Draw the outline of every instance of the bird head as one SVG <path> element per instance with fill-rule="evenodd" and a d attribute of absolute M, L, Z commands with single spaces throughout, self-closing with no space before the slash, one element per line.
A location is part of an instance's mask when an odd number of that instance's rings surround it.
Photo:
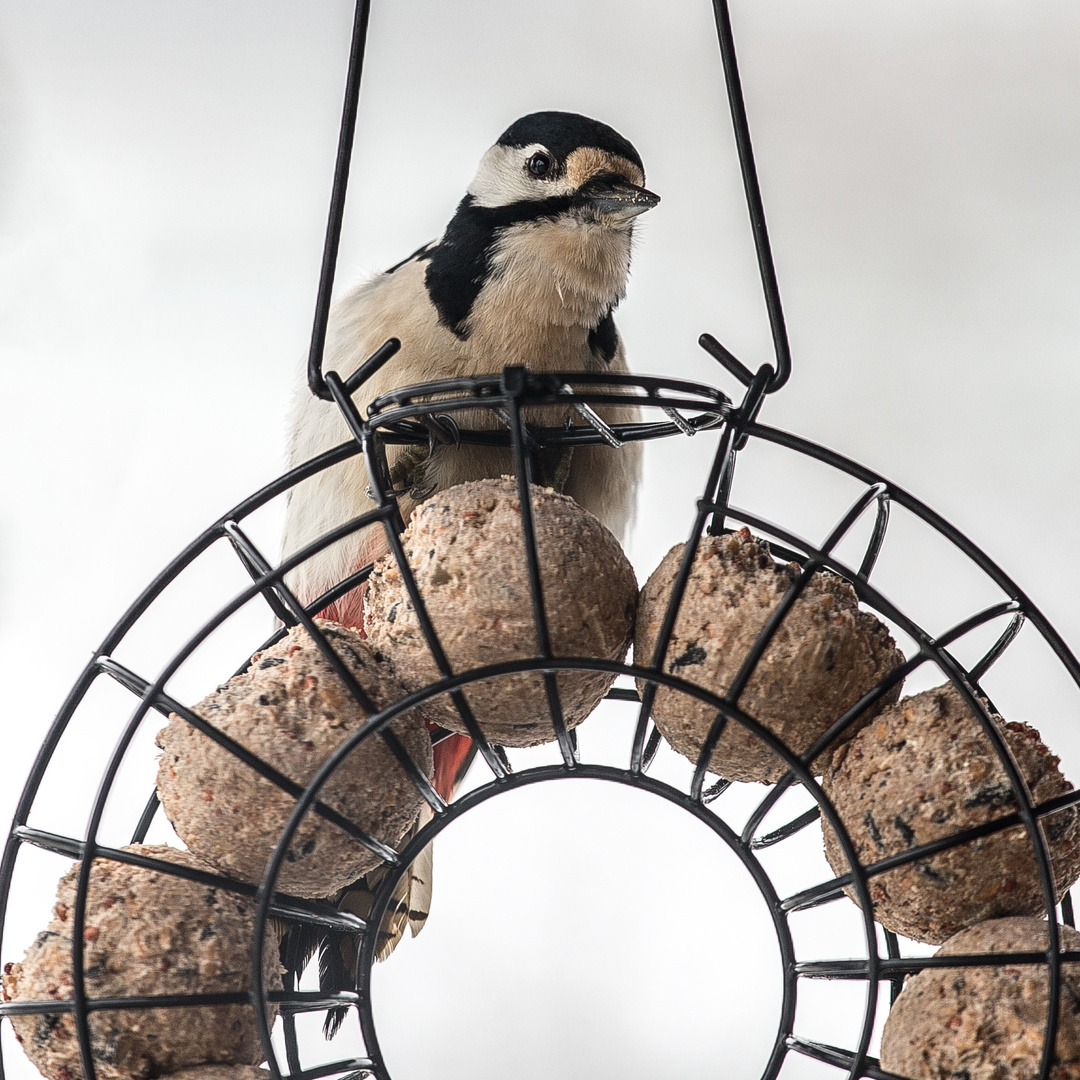
<path fill-rule="evenodd" d="M 484 155 L 474 180 L 439 242 L 420 256 L 428 261 L 427 288 L 442 322 L 463 338 L 487 328 L 494 337 L 528 332 L 527 326 L 596 326 L 624 296 L 629 268 L 633 227 L 637 216 L 659 203 L 659 197 L 643 187 L 645 177 L 641 159 L 632 144 L 609 126 L 577 114 L 551 111 L 530 114 L 513 123 Z"/>
<path fill-rule="evenodd" d="M 514 213 L 521 222 L 550 220 L 565 225 L 595 225 L 627 232 L 637 216 L 658 204 L 660 198 L 644 187 L 645 176 L 642 161 L 634 146 L 611 127 L 578 114 L 550 111 L 530 114 L 514 122 L 484 156 L 468 192 L 474 205 Z"/>

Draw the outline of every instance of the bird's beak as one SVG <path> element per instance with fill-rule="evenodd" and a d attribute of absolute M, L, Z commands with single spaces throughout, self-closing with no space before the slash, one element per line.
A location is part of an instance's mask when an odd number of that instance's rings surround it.
<path fill-rule="evenodd" d="M 656 206 L 660 200 L 659 196 L 617 174 L 602 174 L 587 181 L 579 190 L 578 197 L 582 204 L 590 207 L 601 213 L 623 219 L 633 218 Z"/>

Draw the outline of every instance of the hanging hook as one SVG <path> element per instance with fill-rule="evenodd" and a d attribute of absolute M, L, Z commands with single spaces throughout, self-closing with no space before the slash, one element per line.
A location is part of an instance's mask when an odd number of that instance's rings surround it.
<path fill-rule="evenodd" d="M 334 400 L 322 374 L 323 355 L 341 231 L 358 107 L 359 91 L 370 11 L 370 0 L 357 0 L 335 170 L 308 361 L 308 385 L 314 395 L 323 400 Z"/>
<path fill-rule="evenodd" d="M 780 389 L 789 379 L 791 367 L 790 350 L 756 169 L 738 68 L 727 0 L 713 0 L 714 14 L 730 109 L 761 279 L 771 327 L 777 369 L 764 391 L 768 394 Z M 725 350 L 726 360 L 701 340 L 702 345 L 747 385 L 751 382 L 728 364 L 734 358 Z"/>

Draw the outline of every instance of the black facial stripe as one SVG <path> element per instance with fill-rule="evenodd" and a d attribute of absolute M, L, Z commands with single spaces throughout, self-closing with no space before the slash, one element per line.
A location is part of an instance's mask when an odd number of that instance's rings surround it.
<path fill-rule="evenodd" d="M 552 152 L 561 163 L 571 152 L 580 147 L 591 147 L 618 155 L 632 162 L 644 173 L 642 161 L 633 145 L 610 126 L 575 113 L 550 111 L 531 114 L 516 121 L 499 137 L 498 146 L 523 147 L 539 143 Z"/>
<path fill-rule="evenodd" d="M 468 212 L 483 217 L 494 231 L 515 225 L 545 219 L 553 219 L 575 206 L 578 201 L 576 196 L 564 195 L 535 200 L 523 200 L 502 206 L 486 207 L 471 205 Z"/>
<path fill-rule="evenodd" d="M 425 281 L 429 295 L 438 312 L 440 321 L 463 340 L 468 334 L 465 325 L 474 303 L 490 273 L 494 249 L 500 233 L 511 226 L 555 217 L 571 208 L 574 201 L 569 197 L 557 197 L 534 201 L 524 201 L 500 207 L 482 207 L 475 204 L 472 196 L 466 196 L 459 205 L 440 242 L 421 255 L 428 260 Z"/>
<path fill-rule="evenodd" d="M 616 353 L 618 341 L 616 328 L 613 317 L 613 308 L 609 308 L 603 319 L 593 328 L 588 331 L 588 345 L 594 356 L 606 364 L 610 364 Z"/>

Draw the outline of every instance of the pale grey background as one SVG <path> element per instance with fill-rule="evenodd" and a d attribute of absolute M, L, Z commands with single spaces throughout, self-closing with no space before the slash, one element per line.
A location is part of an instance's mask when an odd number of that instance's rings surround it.
<path fill-rule="evenodd" d="M 5 694 L 0 814 L 6 821 L 45 727 L 95 644 L 161 566 L 219 513 L 280 472 L 287 399 L 309 333 L 351 17 L 348 3 L 9 0 L 0 10 L 0 353 L 3 369 L 0 639 Z M 1075 566 L 1080 248 L 1080 11 L 1074 3 L 992 0 L 760 0 L 735 3 L 733 18 L 796 368 L 790 387 L 767 405 L 762 419 L 839 449 L 896 479 L 965 530 L 1025 586 L 1070 642 L 1080 642 Z M 759 900 L 735 862 L 690 819 L 627 793 L 569 785 L 495 801 L 441 839 L 431 925 L 379 972 L 377 1005 L 396 1078 L 756 1076 L 775 1018 L 777 956 Z M 769 357 L 769 341 L 724 102 L 711 15 L 705 0 L 456 4 L 399 0 L 374 11 L 339 280 L 344 287 L 438 234 L 488 143 L 517 115 L 540 108 L 571 108 L 610 122 L 636 143 L 663 204 L 643 221 L 630 293 L 618 317 L 634 368 L 732 384 L 694 344 L 708 328 L 753 367 Z M 642 581 L 683 531 L 711 448 L 705 438 L 649 448 L 641 520 L 630 551 Z M 900 520 L 881 569 L 883 586 L 937 631 L 990 597 Z M 1037 722 L 1074 780 L 1080 773 L 1076 694 L 1032 644 L 1023 644 L 992 692 L 1009 717 Z M 740 496 L 818 538 L 854 491 L 761 453 L 746 460 Z M 130 703 L 120 693 L 95 705 L 101 729 L 75 733 L 57 762 L 40 824 L 81 830 L 99 763 Z M 127 658 L 150 671 L 240 582 L 223 556 L 150 617 Z M 2 960 L 12 960 L 42 925 L 62 861 L 30 853 Z M 808 986 L 797 1027 L 809 1036 L 850 1046 L 861 996 L 856 987 Z M 267 627 L 260 611 L 240 620 L 178 678 L 178 692 L 196 700 Z M 806 955 L 857 955 L 861 945 L 850 904 L 805 922 Z M 116 838 L 148 792 L 154 751 L 147 731 L 115 802 Z M 788 888 L 825 876 L 815 837 L 773 864 Z M 616 760 L 625 714 L 615 712 L 586 728 L 582 745 Z M 10 1076 L 33 1076 L 3 1024 Z M 272 552 L 277 520 L 268 513 L 257 535 Z M 312 1040 L 313 1056 L 356 1050 L 353 1033 L 326 1052 Z M 833 1072 L 796 1060 L 785 1076 Z M 660 759 L 659 774 L 684 777 L 677 760 Z"/>

